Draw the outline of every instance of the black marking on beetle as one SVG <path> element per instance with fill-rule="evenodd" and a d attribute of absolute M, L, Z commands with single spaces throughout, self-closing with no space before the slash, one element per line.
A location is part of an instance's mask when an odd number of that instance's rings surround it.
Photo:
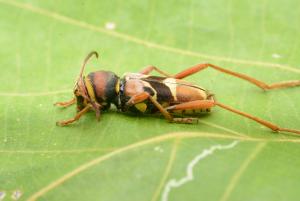
<path fill-rule="evenodd" d="M 89 78 L 94 92 L 96 101 L 100 103 L 104 102 L 104 101 L 97 93 L 95 85 L 95 81 L 94 76 L 95 78 L 95 72 L 91 72 L 93 73 L 88 74 L 88 78 Z"/>
<path fill-rule="evenodd" d="M 106 86 L 105 95 L 109 101 L 112 101 L 117 94 L 116 90 L 116 86 L 119 79 L 119 77 L 112 72 L 108 72 L 110 76 L 109 75 L 108 81 Z"/>
<path fill-rule="evenodd" d="M 159 103 L 167 101 L 169 102 L 173 102 L 174 100 L 174 98 L 171 92 L 170 88 L 163 83 L 154 80 L 152 81 L 149 80 L 147 81 L 151 86 L 157 93 L 157 100 Z"/>
<path fill-rule="evenodd" d="M 162 81 L 166 79 L 166 77 L 154 76 L 149 76 L 145 78 L 143 78 L 143 80 L 148 81 Z"/>
<path fill-rule="evenodd" d="M 143 87 L 144 91 L 148 93 L 149 95 L 154 96 L 155 93 L 152 88 L 148 87 Z"/>

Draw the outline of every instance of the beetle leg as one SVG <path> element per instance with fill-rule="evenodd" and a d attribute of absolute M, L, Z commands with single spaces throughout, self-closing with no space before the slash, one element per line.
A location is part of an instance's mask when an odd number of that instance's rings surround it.
<path fill-rule="evenodd" d="M 147 93 L 145 92 L 139 95 L 133 96 L 136 97 L 140 97 L 144 96 L 143 100 L 141 98 L 138 102 L 137 100 L 139 99 L 135 98 L 135 103 L 137 103 L 141 102 L 147 99 L 149 99 L 158 109 L 162 114 L 169 122 L 180 123 L 196 123 L 194 122 L 198 120 L 195 118 L 173 118 L 173 116 L 164 108 L 163 107 L 158 101 Z M 147 96 L 142 95 L 145 93 L 148 94 L 147 97 L 148 98 L 144 98 Z"/>
<path fill-rule="evenodd" d="M 151 96 L 149 96 L 149 100 L 155 105 L 162 114 L 169 122 L 173 122 L 174 119 L 173 118 L 169 112 L 164 108 L 163 107 L 158 101 Z"/>
<path fill-rule="evenodd" d="M 201 109 L 208 109 L 214 106 L 215 106 L 215 102 L 212 100 L 195 100 L 197 101 L 192 101 L 179 104 L 171 106 L 170 106 L 164 109 L 171 110 L 184 110 Z"/>
<path fill-rule="evenodd" d="M 139 73 L 147 75 L 154 70 L 161 74 L 162 75 L 166 76 L 167 77 L 173 77 L 173 75 L 169 75 L 171 74 L 165 72 L 154 66 L 149 66 L 145 67 L 143 70 L 142 69 Z"/>
<path fill-rule="evenodd" d="M 267 127 L 276 132 L 280 131 L 289 132 L 293 133 L 300 134 L 300 131 L 292 129 L 284 128 L 282 128 L 272 123 L 267 121 L 251 115 L 247 113 L 237 110 L 225 105 L 220 103 L 213 100 L 196 100 L 198 101 L 194 101 L 183 103 L 165 108 L 165 109 L 169 111 L 191 109 L 206 109 L 210 108 L 214 106 L 218 106 L 233 113 L 237 114 L 257 122 L 258 123 L 266 127 Z"/>
<path fill-rule="evenodd" d="M 206 63 L 202 64 L 198 64 L 183 71 L 175 75 L 174 78 L 181 79 L 196 73 L 209 67 L 213 68 L 214 69 L 223 73 L 231 75 L 238 78 L 243 79 L 263 89 L 264 90 L 268 90 L 282 88 L 298 86 L 300 85 L 300 80 L 295 80 L 282 82 L 270 84 L 267 84 L 263 82 L 251 77 L 244 74 L 239 73 L 225 69 L 215 65 L 209 63 Z"/>
<path fill-rule="evenodd" d="M 162 105 L 149 94 L 146 92 L 144 92 L 137 95 L 131 97 L 130 100 L 125 104 L 128 106 L 130 106 L 144 101 L 148 99 L 156 106 L 166 119 L 170 122 L 174 121 L 173 120 L 173 118 L 168 111 L 164 109 Z"/>
<path fill-rule="evenodd" d="M 141 93 L 131 97 L 129 101 L 125 104 L 128 106 L 130 106 L 144 101 L 148 99 L 154 104 L 163 115 L 169 122 L 172 122 L 173 120 L 173 118 L 167 110 L 163 108 L 164 107 L 148 93 L 147 92 L 143 92 Z"/>
<path fill-rule="evenodd" d="M 75 117 L 68 120 L 65 120 L 56 122 L 56 125 L 61 126 L 65 126 L 74 122 L 80 119 L 82 115 L 83 115 L 91 109 L 91 107 L 92 106 L 88 105 L 86 107 L 77 113 Z"/>
<path fill-rule="evenodd" d="M 300 131 L 298 130 L 290 129 L 286 128 L 282 128 L 272 123 L 254 116 L 253 116 L 249 114 L 232 108 L 223 104 L 216 102 L 215 101 L 215 105 L 216 105 L 231 112 L 238 114 L 245 117 L 253 120 L 260 124 L 261 124 L 267 127 L 276 132 L 280 131 L 289 132 L 297 134 L 300 134 Z"/>
<path fill-rule="evenodd" d="M 64 102 L 58 102 L 54 103 L 55 106 L 68 107 L 74 104 L 76 101 L 75 96 L 74 98 L 68 101 Z"/>
<path fill-rule="evenodd" d="M 142 93 L 132 96 L 126 103 L 127 106 L 131 106 L 138 103 L 143 102 L 144 100 L 148 99 L 150 95 L 148 95 L 150 94 L 146 92 L 142 92 Z"/>
<path fill-rule="evenodd" d="M 192 101 L 175 105 L 164 108 L 168 111 L 181 110 L 186 110 L 203 109 L 209 109 L 215 105 L 214 101 L 210 100 L 199 100 L 195 101 Z M 187 117 L 189 118 L 174 118 L 173 122 L 178 123 L 198 123 L 198 118 L 193 118 Z"/>

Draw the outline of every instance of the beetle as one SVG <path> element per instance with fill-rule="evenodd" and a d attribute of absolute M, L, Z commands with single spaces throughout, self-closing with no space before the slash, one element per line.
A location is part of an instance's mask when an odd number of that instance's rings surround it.
<path fill-rule="evenodd" d="M 149 66 L 145 68 L 138 73 L 127 73 L 121 78 L 111 71 L 98 71 L 92 72 L 85 76 L 83 74 L 86 64 L 93 55 L 98 58 L 98 54 L 95 50 L 87 55 L 84 61 L 74 88 L 74 98 L 66 102 L 58 102 L 54 105 L 65 107 L 77 103 L 77 113 L 75 117 L 68 120 L 58 121 L 56 125 L 63 126 L 68 125 L 80 119 L 80 117 L 90 110 L 94 110 L 97 118 L 99 121 L 101 111 L 108 110 L 113 103 L 119 111 L 124 112 L 130 111 L 134 113 L 151 114 L 159 112 L 170 122 L 177 123 L 185 123 L 189 124 L 197 122 L 197 118 L 188 116 L 194 114 L 198 114 L 202 112 L 210 112 L 212 107 L 217 106 L 234 113 L 250 119 L 276 132 L 281 131 L 300 134 L 300 130 L 282 128 L 272 123 L 228 106 L 216 101 L 214 94 L 203 88 L 195 84 L 182 80 L 185 78 L 207 68 L 211 68 L 223 73 L 242 79 L 264 90 L 270 90 L 274 89 L 298 86 L 300 85 L 300 80 L 282 82 L 269 85 L 247 75 L 228 70 L 210 63 L 198 64 L 186 69 L 179 73 L 171 75 L 154 66 Z M 153 71 L 155 71 L 163 76 L 153 76 L 149 74 Z"/>

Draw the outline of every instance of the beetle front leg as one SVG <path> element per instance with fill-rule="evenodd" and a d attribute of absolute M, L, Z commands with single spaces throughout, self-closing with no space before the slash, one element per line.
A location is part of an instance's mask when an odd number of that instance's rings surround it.
<path fill-rule="evenodd" d="M 74 98 L 68 101 L 64 102 L 58 102 L 54 103 L 55 106 L 68 107 L 74 104 L 76 101 L 75 96 Z"/>
<path fill-rule="evenodd" d="M 77 113 L 75 117 L 68 120 L 65 120 L 56 122 L 56 125 L 59 126 L 65 126 L 70 124 L 78 120 L 87 112 L 92 108 L 90 107 L 92 106 L 88 105 L 86 107 Z"/>

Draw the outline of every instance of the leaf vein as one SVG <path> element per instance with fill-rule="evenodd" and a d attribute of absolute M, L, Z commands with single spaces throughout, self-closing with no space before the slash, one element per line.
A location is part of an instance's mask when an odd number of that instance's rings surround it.
<path fill-rule="evenodd" d="M 220 139 L 233 139 L 242 141 L 255 142 L 293 142 L 300 143 L 300 141 L 298 140 L 286 139 L 268 140 L 260 138 L 240 137 L 242 136 L 225 135 L 214 133 L 203 133 L 205 132 L 193 133 L 180 132 L 178 133 L 171 133 L 148 139 L 137 142 L 121 148 L 111 152 L 105 155 L 103 155 L 88 162 L 83 164 L 54 181 L 49 184 L 33 194 L 28 200 L 31 201 L 35 200 L 50 191 L 64 183 L 68 180 L 86 170 L 107 160 L 115 156 L 130 150 L 133 150 L 140 147 L 151 144 L 161 142 L 172 139 L 180 138 L 184 139 L 193 138 L 197 138 Z"/>
<path fill-rule="evenodd" d="M 230 181 L 221 198 L 220 201 L 227 201 L 231 195 L 240 179 L 247 169 L 252 161 L 255 160 L 255 159 L 257 156 L 263 149 L 266 145 L 268 143 L 264 142 L 260 142 L 255 148 L 246 159 L 242 164 L 238 170 L 233 176 Z"/>
<path fill-rule="evenodd" d="M 175 160 L 177 151 L 178 150 L 178 146 L 180 142 L 181 139 L 179 138 L 177 138 L 173 144 L 173 146 L 170 155 L 169 160 L 166 167 L 165 172 L 163 174 L 159 184 L 152 197 L 151 201 L 157 201 L 167 179 L 169 175 Z"/>

